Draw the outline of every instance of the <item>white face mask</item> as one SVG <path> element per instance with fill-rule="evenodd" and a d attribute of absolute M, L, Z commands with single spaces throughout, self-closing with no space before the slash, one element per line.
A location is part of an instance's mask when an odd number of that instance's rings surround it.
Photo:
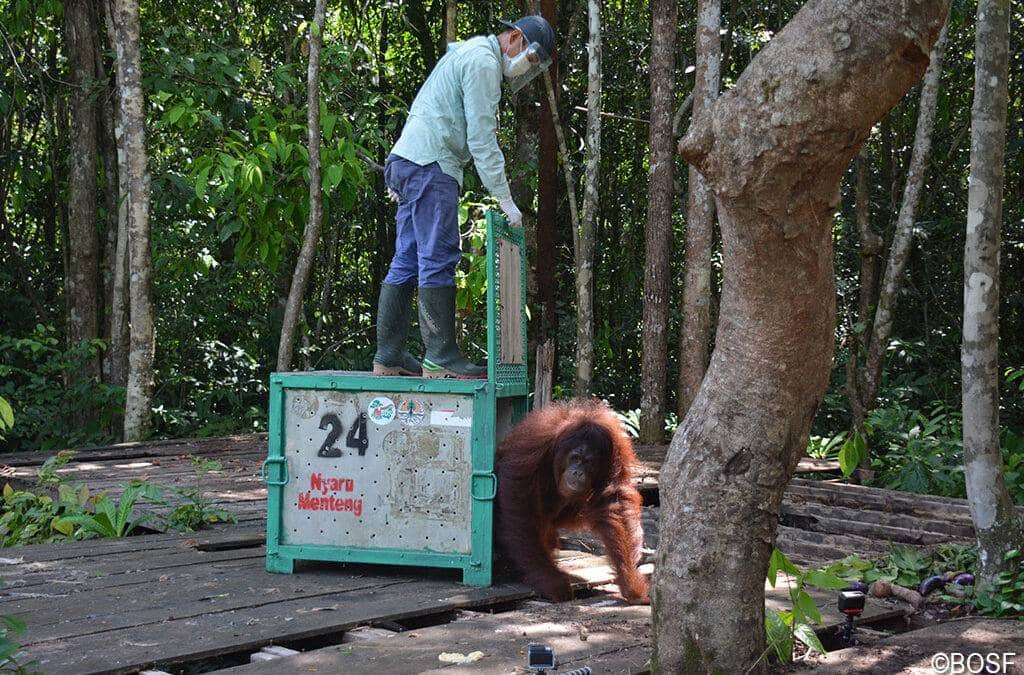
<path fill-rule="evenodd" d="M 526 73 L 530 69 L 531 64 L 527 57 L 527 50 L 524 50 L 515 57 L 511 57 L 503 53 L 503 73 L 504 77 L 511 80 Z"/>

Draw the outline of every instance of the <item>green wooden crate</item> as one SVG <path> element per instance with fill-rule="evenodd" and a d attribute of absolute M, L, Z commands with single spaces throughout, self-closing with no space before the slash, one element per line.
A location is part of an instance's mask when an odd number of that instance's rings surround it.
<path fill-rule="evenodd" d="M 266 567 L 271 572 L 292 573 L 295 559 L 462 568 L 465 584 L 490 585 L 492 568 L 493 502 L 497 486 L 493 470 L 496 443 L 527 410 L 524 232 L 510 227 L 499 214 L 488 212 L 487 260 L 488 372 L 487 380 L 435 380 L 405 377 L 383 377 L 361 372 L 327 371 L 271 374 L 268 453 L 262 472 L 268 488 L 267 548 Z"/>

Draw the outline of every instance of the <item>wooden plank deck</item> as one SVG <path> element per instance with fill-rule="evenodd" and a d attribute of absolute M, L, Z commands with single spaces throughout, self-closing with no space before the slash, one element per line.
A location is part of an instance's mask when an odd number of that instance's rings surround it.
<path fill-rule="evenodd" d="M 197 533 L 158 533 L 120 539 L 0 550 L 0 574 L 7 583 L 0 595 L 0 614 L 16 614 L 27 621 L 26 653 L 47 673 L 131 673 L 148 667 L 203 673 L 248 662 L 248 654 L 272 643 L 312 649 L 293 663 L 299 673 L 315 658 L 322 672 L 419 672 L 443 668 L 445 672 L 507 672 L 521 664 L 524 636 L 496 642 L 494 631 L 504 626 L 549 626 L 548 636 L 568 664 L 589 665 L 596 660 L 606 672 L 640 672 L 645 662 L 650 609 L 600 604 L 614 588 L 598 542 L 585 537 L 565 536 L 563 555 L 563 566 L 579 577 L 579 588 L 599 587 L 598 594 L 563 606 L 515 605 L 533 596 L 525 586 L 505 580 L 486 590 L 463 587 L 455 571 L 304 563 L 295 575 L 270 575 L 263 570 L 265 490 L 259 478 L 267 437 L 256 435 L 192 441 L 184 440 L 83 449 L 58 472 L 69 480 L 115 495 L 129 480 L 146 479 L 158 484 L 201 489 L 240 520 Z M 787 491 L 777 544 L 797 562 L 811 566 L 852 554 L 883 555 L 891 541 L 917 545 L 966 540 L 972 533 L 966 502 L 832 483 L 795 479 Z M 665 449 L 640 447 L 641 473 L 637 483 L 652 504 L 645 509 L 646 546 L 653 549 L 657 542 L 657 475 Z M 338 645 L 342 635 L 355 627 L 393 622 L 437 624 L 369 644 Z M 1 457 L 0 480 L 33 485 L 44 456 L 23 453 Z M 436 661 L 440 651 L 463 652 L 491 640 L 481 663 L 457 667 Z M 192 456 L 219 461 L 223 469 L 196 478 Z M 900 606 L 875 601 L 868 608 L 869 619 L 901 614 Z M 588 641 L 572 635 L 582 621 L 572 613 L 591 616 Z M 784 607 L 786 592 L 783 587 L 768 591 L 768 604 Z M 835 599 L 829 593 L 817 598 L 826 610 Z M 504 610 L 493 615 L 476 610 Z M 408 664 L 394 671 L 390 664 Z"/>

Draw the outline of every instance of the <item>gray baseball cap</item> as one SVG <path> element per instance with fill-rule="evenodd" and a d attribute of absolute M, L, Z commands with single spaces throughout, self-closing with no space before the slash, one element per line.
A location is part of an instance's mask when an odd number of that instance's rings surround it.
<path fill-rule="evenodd" d="M 545 56 L 549 59 L 553 56 L 555 47 L 555 34 L 547 20 L 538 15 L 526 15 L 513 23 L 499 19 L 500 23 L 512 29 L 519 29 L 524 35 L 529 43 L 534 43 L 538 45 L 546 52 Z"/>

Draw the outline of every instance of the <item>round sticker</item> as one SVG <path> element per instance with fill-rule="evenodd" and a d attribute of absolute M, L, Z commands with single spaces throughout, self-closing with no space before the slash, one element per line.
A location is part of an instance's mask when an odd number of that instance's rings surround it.
<path fill-rule="evenodd" d="M 393 421 L 396 414 L 396 407 L 393 401 L 389 397 L 380 396 L 372 399 L 368 407 L 368 416 L 371 421 L 378 425 L 385 425 Z"/>
<path fill-rule="evenodd" d="M 414 399 L 408 399 L 401 402 L 398 407 L 398 416 L 400 421 L 409 425 L 419 425 L 425 422 L 426 416 L 426 406 L 424 402 Z"/>

